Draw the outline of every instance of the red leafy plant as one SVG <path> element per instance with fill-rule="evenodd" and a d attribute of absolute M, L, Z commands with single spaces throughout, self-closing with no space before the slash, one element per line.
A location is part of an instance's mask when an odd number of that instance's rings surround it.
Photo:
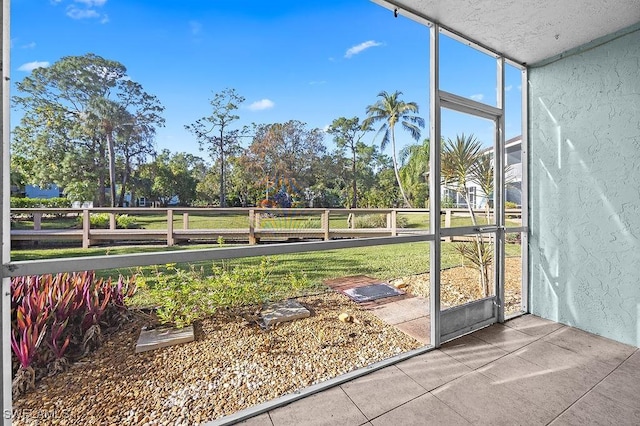
<path fill-rule="evenodd" d="M 35 388 L 35 372 L 31 365 L 34 359 L 38 354 L 38 349 L 45 335 L 50 309 L 46 303 L 46 294 L 39 292 L 40 279 L 36 279 L 22 284 L 24 292 L 20 298 L 21 304 L 15 308 L 15 325 L 12 329 L 11 338 L 11 347 L 18 361 L 19 366 L 12 384 L 13 391 L 18 394 L 24 393 L 29 389 Z"/>
<path fill-rule="evenodd" d="M 52 375 L 65 370 L 69 359 L 74 360 L 83 356 L 100 345 L 102 341 L 101 325 L 111 330 L 127 319 L 125 299 L 135 293 L 134 277 L 127 279 L 120 277 L 117 283 L 113 284 L 111 280 L 97 279 L 91 270 L 80 273 L 19 277 L 14 278 L 11 283 L 12 329 L 11 344 L 15 357 L 13 391 L 15 397 L 35 387 L 35 381 L 46 374 Z M 107 322 L 101 321 L 105 317 Z M 44 341 L 47 345 L 40 345 Z"/>

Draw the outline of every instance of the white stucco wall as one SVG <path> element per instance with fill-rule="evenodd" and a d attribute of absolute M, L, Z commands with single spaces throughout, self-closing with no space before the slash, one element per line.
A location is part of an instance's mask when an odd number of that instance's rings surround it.
<path fill-rule="evenodd" d="M 631 33 L 579 54 L 566 57 L 543 67 L 530 69 L 529 129 L 530 141 L 530 255 L 531 313 L 640 347 L 640 30 Z"/>

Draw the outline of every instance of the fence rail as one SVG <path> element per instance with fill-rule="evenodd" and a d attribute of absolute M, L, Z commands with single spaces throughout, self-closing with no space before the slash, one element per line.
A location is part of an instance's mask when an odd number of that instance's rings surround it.
<path fill-rule="evenodd" d="M 187 241 L 224 239 L 230 241 L 244 241 L 253 245 L 262 241 L 303 240 L 323 240 L 328 241 L 333 239 L 383 237 L 403 235 L 426 235 L 429 231 L 427 221 L 423 226 L 404 228 L 399 223 L 399 216 L 430 213 L 428 209 L 328 209 L 218 208 L 91 208 L 83 209 L 38 208 L 34 209 L 11 209 L 12 222 L 32 218 L 33 229 L 11 229 L 11 241 L 79 241 L 84 249 L 106 241 L 114 244 L 127 242 L 158 241 L 170 246 Z M 164 227 L 156 229 L 117 229 L 117 215 L 144 215 L 163 216 Z M 247 216 L 241 227 L 206 227 L 192 228 L 191 218 L 205 216 L 219 219 L 225 216 Z M 53 216 L 60 218 L 81 218 L 75 227 L 64 229 L 43 229 L 43 221 Z M 356 227 L 356 217 L 364 215 L 385 215 L 385 226 L 371 227 Z M 454 217 L 469 216 L 468 209 L 453 208 L 440 211 L 445 227 L 451 227 Z M 95 213 L 106 213 L 109 217 L 108 229 L 91 227 L 90 216 Z M 521 218 L 521 209 L 508 209 L 505 214 L 515 220 Z M 477 210 L 476 215 L 493 215 L 493 211 Z M 176 226 L 175 219 L 182 216 L 182 223 Z"/>

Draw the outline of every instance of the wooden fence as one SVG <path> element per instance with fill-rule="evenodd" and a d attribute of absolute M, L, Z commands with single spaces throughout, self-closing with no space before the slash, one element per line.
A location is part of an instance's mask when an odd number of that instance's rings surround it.
<path fill-rule="evenodd" d="M 79 209 L 11 209 L 12 222 L 32 218 L 34 229 L 11 229 L 11 241 L 80 241 L 83 248 L 106 242 L 112 244 L 151 241 L 162 242 L 169 246 L 188 241 L 215 241 L 221 238 L 227 241 L 241 241 L 255 244 L 261 241 L 279 241 L 293 239 L 311 239 L 328 240 L 332 239 L 395 236 L 402 234 L 429 234 L 429 229 L 425 220 L 424 227 L 401 228 L 397 217 L 415 214 L 429 214 L 429 209 L 283 209 L 261 208 L 104 208 Z M 166 227 L 158 229 L 117 229 L 117 215 L 163 215 Z M 215 228 L 191 228 L 190 217 L 195 215 L 214 217 L 247 215 L 246 225 L 239 227 Z M 47 220 L 52 217 L 65 218 L 78 217 L 80 222 L 78 226 L 65 229 L 43 229 L 43 219 Z M 385 215 L 387 226 L 362 228 L 355 226 L 355 217 L 365 215 Z M 454 216 L 469 216 L 467 209 L 442 209 L 441 214 L 444 218 L 444 227 L 450 227 Z M 90 214 L 105 213 L 110 217 L 108 229 L 91 228 Z M 516 219 L 521 217 L 521 209 L 509 209 L 506 215 Z M 182 226 L 175 226 L 174 218 L 182 217 Z M 331 218 L 337 219 L 341 226 L 331 225 Z M 485 211 L 477 210 L 477 215 L 485 215 Z"/>

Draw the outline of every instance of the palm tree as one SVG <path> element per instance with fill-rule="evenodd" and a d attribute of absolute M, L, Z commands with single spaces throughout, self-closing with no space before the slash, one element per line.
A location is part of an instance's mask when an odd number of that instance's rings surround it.
<path fill-rule="evenodd" d="M 401 163 L 400 176 L 407 192 L 408 197 L 414 204 L 419 201 L 423 206 L 429 196 L 429 184 L 428 180 L 429 170 L 430 146 L 429 139 L 425 139 L 421 144 L 416 144 L 408 145 L 401 149 L 399 154 Z"/>
<path fill-rule="evenodd" d="M 464 198 L 474 227 L 478 225 L 469 195 L 468 182 L 478 177 L 479 169 L 486 165 L 483 159 L 482 144 L 472 135 L 467 136 L 463 134 L 454 139 L 447 139 L 443 146 L 441 162 L 441 175 L 445 187 L 452 188 Z M 476 235 L 475 246 L 462 244 L 456 246 L 461 255 L 477 266 L 480 274 L 480 284 L 485 298 L 489 293 L 489 266 L 492 260 L 491 252 L 481 236 Z M 481 184 L 485 183 L 483 178 Z M 488 176 L 479 176 L 484 178 Z"/>
<path fill-rule="evenodd" d="M 406 206 L 411 207 L 410 203 L 403 189 L 400 177 L 396 152 L 395 133 L 395 125 L 399 124 L 411 134 L 412 138 L 419 141 L 421 133 L 420 128 L 424 128 L 425 123 L 423 118 L 417 115 L 419 111 L 418 105 L 414 102 L 405 102 L 400 99 L 402 91 L 396 91 L 390 94 L 385 91 L 378 93 L 379 98 L 375 104 L 367 106 L 366 111 L 368 116 L 363 123 L 363 127 L 367 127 L 374 123 L 381 121 L 382 123 L 376 135 L 383 133 L 384 136 L 380 145 L 383 151 L 391 141 L 393 163 L 395 175 L 402 197 Z"/>

